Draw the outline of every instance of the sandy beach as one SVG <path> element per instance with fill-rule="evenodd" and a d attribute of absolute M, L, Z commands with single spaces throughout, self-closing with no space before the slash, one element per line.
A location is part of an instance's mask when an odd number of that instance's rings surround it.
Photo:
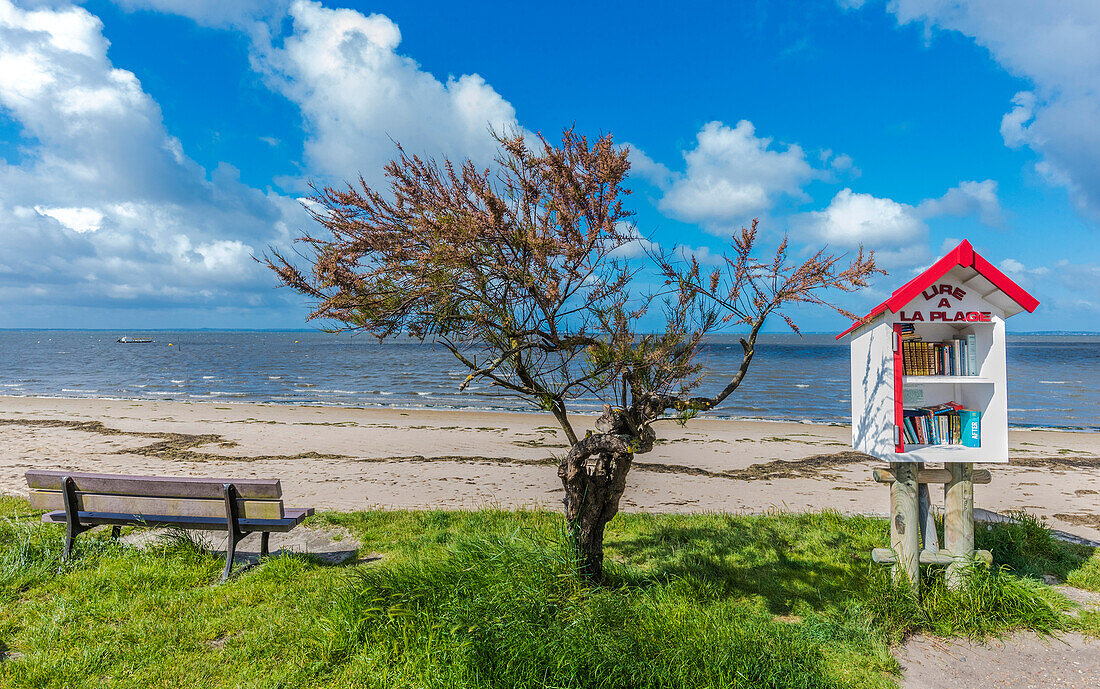
<path fill-rule="evenodd" d="M 550 415 L 153 401 L 0 397 L 0 493 L 25 495 L 24 471 L 33 468 L 159 475 L 280 478 L 288 505 L 343 510 L 376 508 L 457 509 L 483 506 L 560 508 L 562 494 L 553 457 L 566 446 Z M 877 461 L 850 451 L 850 430 L 847 426 L 697 419 L 683 428 L 672 422 L 660 426 L 655 450 L 636 458 L 622 506 L 627 511 L 685 512 L 720 511 L 757 513 L 777 509 L 795 511 L 835 509 L 845 513 L 886 514 L 889 491 L 870 478 Z M 976 506 L 994 512 L 1023 509 L 1046 518 L 1055 529 L 1100 541 L 1100 434 L 1018 429 L 1010 433 L 1010 465 L 987 465 L 994 475 L 992 484 L 976 487 Z"/>

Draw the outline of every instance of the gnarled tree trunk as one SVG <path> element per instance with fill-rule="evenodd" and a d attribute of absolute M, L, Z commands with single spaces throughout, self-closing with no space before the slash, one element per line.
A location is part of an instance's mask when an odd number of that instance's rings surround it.
<path fill-rule="evenodd" d="M 564 481 L 566 492 L 565 505 L 567 522 L 575 545 L 581 558 L 582 570 L 587 576 L 598 579 L 603 576 L 603 542 L 605 526 L 617 514 L 621 497 L 625 489 L 626 479 L 633 457 L 633 453 L 598 453 L 592 466 L 584 466 L 570 480 Z"/>
<path fill-rule="evenodd" d="M 621 412 L 605 406 L 604 415 L 597 420 L 597 431 L 576 442 L 562 459 L 558 471 L 566 493 L 564 501 L 567 523 L 580 559 L 583 573 L 590 578 L 599 579 L 603 578 L 603 541 L 606 524 L 617 514 L 634 454 L 651 450 L 654 437 L 652 430 L 647 427 L 636 433 L 631 433 Z"/>

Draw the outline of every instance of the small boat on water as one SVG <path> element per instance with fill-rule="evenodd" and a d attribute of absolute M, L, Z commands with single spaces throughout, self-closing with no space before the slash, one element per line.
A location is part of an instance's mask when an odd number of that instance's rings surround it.
<path fill-rule="evenodd" d="M 153 339 L 143 338 L 133 338 L 125 336 L 116 340 L 117 343 L 130 344 L 137 344 L 152 343 L 155 341 Z"/>

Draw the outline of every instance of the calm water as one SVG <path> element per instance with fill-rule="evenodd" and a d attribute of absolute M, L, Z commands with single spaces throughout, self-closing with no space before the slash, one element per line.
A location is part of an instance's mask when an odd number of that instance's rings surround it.
<path fill-rule="evenodd" d="M 208 401 L 530 411 L 522 401 L 496 395 L 483 384 L 459 393 L 456 388 L 466 374 L 444 348 L 408 342 L 379 344 L 369 337 L 307 332 L 238 332 L 0 331 L 0 395 L 91 397 Z M 791 336 L 764 336 L 745 383 L 716 412 L 724 417 L 848 422 L 850 413 L 848 347 L 827 335 Z M 1100 429 L 1100 336 L 1010 336 L 1008 347 L 1010 422 L 1016 425 Z M 706 354 L 713 385 L 704 385 L 702 393 L 715 389 L 736 370 L 742 350 L 733 338 L 712 343 Z M 154 344 L 117 345 L 117 337 L 152 336 Z M 582 400 L 576 407 L 597 409 L 598 401 Z"/>

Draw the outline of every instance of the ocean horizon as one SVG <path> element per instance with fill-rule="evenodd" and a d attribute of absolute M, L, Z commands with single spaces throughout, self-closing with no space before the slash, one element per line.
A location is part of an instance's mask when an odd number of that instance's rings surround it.
<path fill-rule="evenodd" d="M 0 395 L 44 397 L 234 402 L 521 412 L 537 411 L 529 402 L 506 396 L 478 381 L 461 393 L 457 388 L 468 372 L 442 347 L 405 338 L 379 343 L 371 335 L 335 334 L 312 330 L 259 330 L 185 329 L 108 330 L 0 329 Z M 850 366 L 847 342 L 834 340 L 834 333 L 807 333 L 802 337 L 792 334 L 761 334 L 755 359 L 743 386 L 708 416 L 722 418 L 831 423 L 850 423 Z M 1007 346 L 1010 425 L 1100 432 L 1100 333 L 1009 333 Z M 737 333 L 712 337 L 702 354 L 709 374 L 698 392 L 716 391 L 739 365 L 741 352 Z M 597 411 L 603 403 L 591 396 L 574 401 L 575 411 Z M 126 345 L 115 342 L 120 337 L 150 336 L 154 343 Z"/>

